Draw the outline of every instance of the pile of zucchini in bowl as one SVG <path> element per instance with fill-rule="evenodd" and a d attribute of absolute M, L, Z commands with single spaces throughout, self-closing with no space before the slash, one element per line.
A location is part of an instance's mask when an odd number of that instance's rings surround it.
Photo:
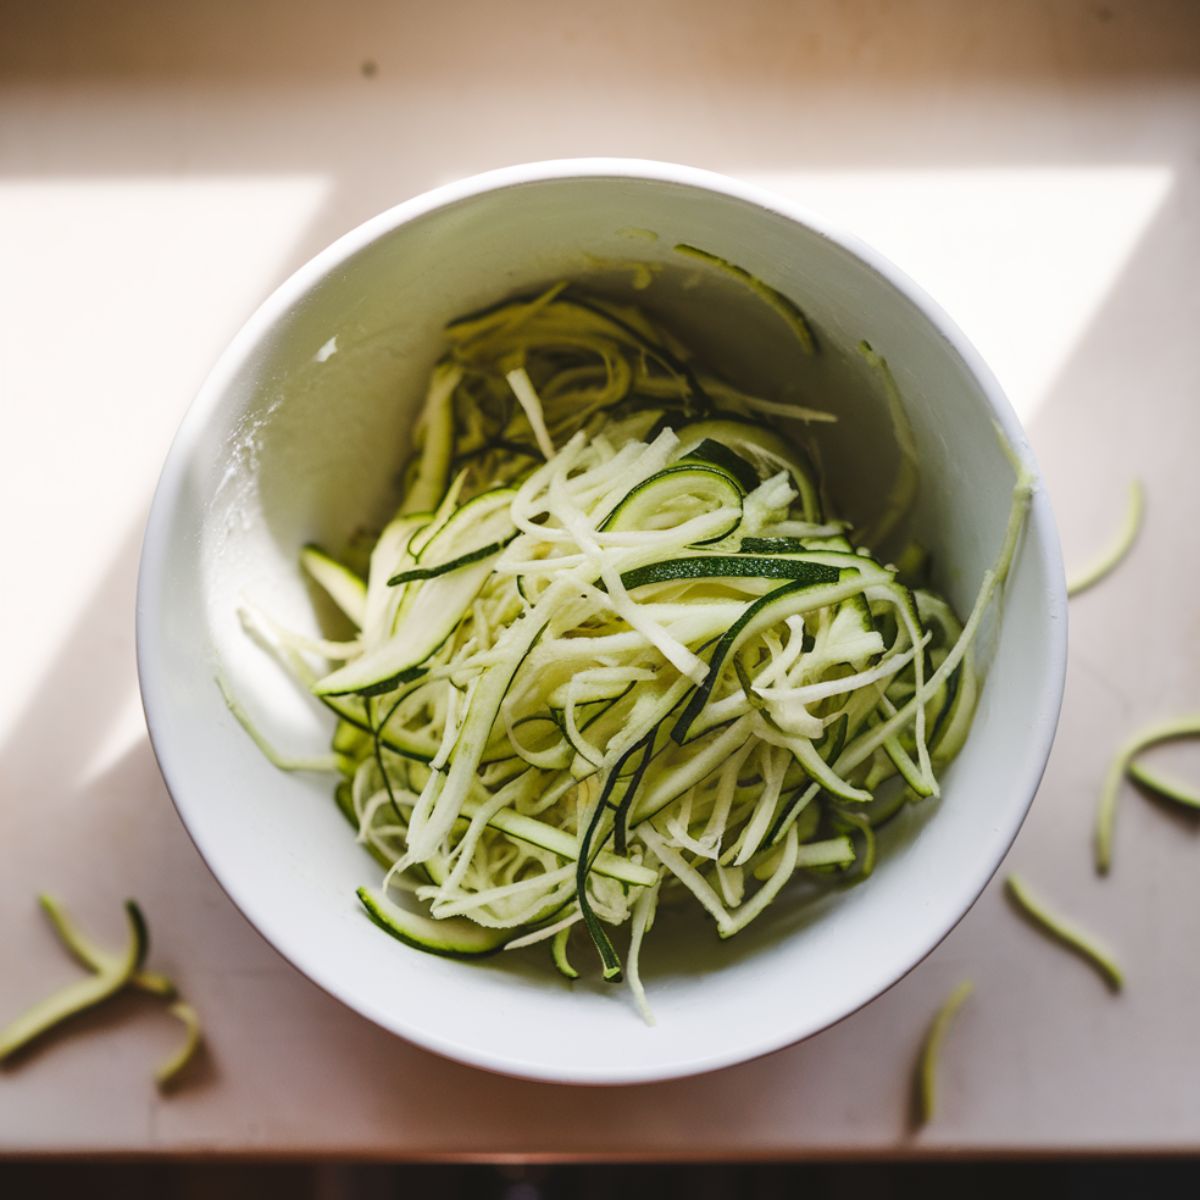
<path fill-rule="evenodd" d="M 356 627 L 353 639 L 333 642 L 289 632 L 258 611 L 243 613 L 338 720 L 333 742 L 337 802 L 386 873 L 379 887 L 358 890 L 369 916 L 406 943 L 441 954 L 470 957 L 545 941 L 563 975 L 577 977 L 569 952 L 576 931 L 595 945 L 604 979 L 627 978 L 645 1012 L 638 957 L 661 901 L 696 900 L 728 938 L 771 905 L 798 871 L 836 887 L 871 876 L 878 827 L 908 803 L 939 794 L 938 773 L 965 742 L 978 693 L 971 643 L 1011 559 L 1030 493 L 1026 477 L 1018 479 L 1006 540 L 965 622 L 940 595 L 871 553 L 898 516 L 899 496 L 879 527 L 858 534 L 823 511 L 821 488 L 808 454 L 779 430 L 778 405 L 745 393 L 704 370 L 670 333 L 640 311 L 561 285 L 454 321 L 428 389 L 399 510 L 383 530 L 355 540 L 338 558 L 308 546 L 300 560 Z M 789 408 L 797 421 L 830 419 L 823 412 Z"/>

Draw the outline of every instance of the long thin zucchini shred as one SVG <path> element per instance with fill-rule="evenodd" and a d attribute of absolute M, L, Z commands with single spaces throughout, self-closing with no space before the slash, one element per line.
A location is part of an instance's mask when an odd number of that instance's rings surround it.
<path fill-rule="evenodd" d="M 1097 811 L 1094 842 L 1096 869 L 1101 874 L 1107 874 L 1111 866 L 1118 799 L 1123 781 L 1128 777 L 1150 793 L 1191 810 L 1200 810 L 1200 791 L 1181 781 L 1164 775 L 1139 759 L 1143 753 L 1163 743 L 1200 738 L 1200 714 L 1190 714 L 1151 725 L 1138 731 L 1121 746 L 1113 757 L 1104 782 Z"/>
<path fill-rule="evenodd" d="M 1020 912 L 1030 920 L 1033 925 L 1079 956 L 1096 970 L 1112 990 L 1120 991 L 1124 983 L 1123 973 L 1114 958 L 1093 936 L 1077 927 L 1073 922 L 1051 910 L 1029 887 L 1023 878 L 1011 873 L 1005 881 L 1007 893 Z"/>
<path fill-rule="evenodd" d="M 185 1026 L 185 1036 L 177 1049 L 154 1072 L 159 1089 L 167 1090 L 174 1086 L 201 1048 L 203 1037 L 198 1015 L 191 1006 L 179 998 L 175 984 L 166 975 L 144 969 L 143 963 L 149 948 L 149 930 L 141 909 L 133 899 L 124 905 L 131 938 L 125 950 L 118 952 L 104 949 L 89 938 L 54 897 L 42 893 L 38 901 L 66 950 L 91 973 L 32 1006 L 0 1031 L 0 1063 L 79 1014 L 104 1003 L 126 989 L 140 991 L 167 1002 L 169 1013 Z"/>
<path fill-rule="evenodd" d="M 1008 534 L 965 625 L 935 591 L 909 588 L 895 567 L 855 544 L 851 529 L 822 513 L 812 461 L 774 414 L 704 369 L 674 336 L 643 312 L 560 285 L 452 321 L 417 429 L 404 500 L 372 550 L 365 581 L 318 548 L 304 549 L 306 569 L 360 625 L 353 641 L 329 644 L 270 627 L 281 657 L 338 716 L 332 752 L 341 774 L 337 803 L 386 872 L 381 889 L 360 890 L 375 922 L 409 944 L 452 956 L 543 942 L 563 977 L 578 974 L 567 955 L 574 929 L 591 938 L 606 979 L 628 978 L 645 1010 L 637 960 L 660 903 L 696 899 L 727 938 L 761 914 L 797 874 L 817 889 L 867 878 L 875 862 L 875 829 L 909 803 L 940 794 L 937 774 L 964 743 L 978 689 L 970 643 L 1009 568 L 1030 494 L 1026 475 L 1017 480 Z M 624 963 L 613 938 L 621 926 L 632 934 Z"/>
<path fill-rule="evenodd" d="M 915 1076 L 916 1117 L 918 1125 L 925 1125 L 935 1117 L 937 1109 L 937 1077 L 943 1043 L 960 1009 L 973 993 L 975 984 L 969 980 L 963 980 L 949 995 L 935 1014 L 922 1045 Z"/>

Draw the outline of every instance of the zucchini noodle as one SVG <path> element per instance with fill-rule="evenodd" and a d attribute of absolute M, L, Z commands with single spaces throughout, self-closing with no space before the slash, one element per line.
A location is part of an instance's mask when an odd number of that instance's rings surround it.
<path fill-rule="evenodd" d="M 1095 838 L 1095 859 L 1097 871 L 1106 875 L 1111 866 L 1117 805 L 1122 783 L 1126 775 L 1152 793 L 1190 809 L 1200 809 L 1200 793 L 1182 782 L 1166 777 L 1137 759 L 1143 752 L 1162 743 L 1185 739 L 1200 739 L 1200 715 L 1193 714 L 1152 725 L 1136 733 L 1117 751 L 1110 765 L 1102 790 L 1096 819 Z"/>
<path fill-rule="evenodd" d="M 462 958 L 544 943 L 563 977 L 575 979 L 568 939 L 590 936 L 607 980 L 628 976 L 637 1007 L 650 1019 L 638 965 L 660 904 L 695 902 L 728 938 L 760 916 L 800 874 L 816 889 L 867 878 L 876 860 L 875 829 L 909 803 L 940 794 L 937 774 L 964 742 L 978 692 L 971 643 L 1013 557 L 1032 487 L 1020 471 L 1007 534 L 965 626 L 938 593 L 910 587 L 820 509 L 820 485 L 805 450 L 764 421 L 780 416 L 780 404 L 747 395 L 703 370 L 675 339 L 643 313 L 560 285 L 451 322 L 444 359 L 433 372 L 399 511 L 371 549 L 365 578 L 317 547 L 305 548 L 305 568 L 357 627 L 355 637 L 337 643 L 290 634 L 257 613 L 252 627 L 336 715 L 337 803 L 386 872 L 384 886 L 358 892 L 372 919 L 405 943 Z M 812 352 L 815 344 L 800 311 L 771 292 L 772 305 Z M 630 934 L 623 962 L 611 936 L 622 926 Z M 291 759 L 279 764 L 310 769 L 319 760 Z M 804 422 L 833 418 L 797 409 Z"/>
<path fill-rule="evenodd" d="M 1124 982 L 1123 973 L 1111 954 L 1100 945 L 1093 937 L 1047 907 L 1045 903 L 1032 892 L 1023 878 L 1011 873 L 1006 880 L 1006 891 L 1019 909 L 1038 928 L 1067 948 L 1074 952 L 1096 969 L 1110 988 L 1115 991 L 1121 990 Z"/>
<path fill-rule="evenodd" d="M 950 994 L 934 1016 L 923 1044 L 918 1062 L 915 1082 L 916 1090 L 917 1118 L 921 1125 L 927 1124 L 936 1115 L 937 1075 L 942 1045 L 959 1010 L 975 990 L 971 980 L 963 980 Z"/>
<path fill-rule="evenodd" d="M 1140 532 L 1144 517 L 1145 501 L 1143 484 L 1135 478 L 1129 485 L 1125 512 L 1120 526 L 1114 535 L 1111 544 L 1088 566 L 1067 578 L 1067 594 L 1072 597 L 1090 588 L 1104 579 L 1121 564 L 1133 548 Z"/>

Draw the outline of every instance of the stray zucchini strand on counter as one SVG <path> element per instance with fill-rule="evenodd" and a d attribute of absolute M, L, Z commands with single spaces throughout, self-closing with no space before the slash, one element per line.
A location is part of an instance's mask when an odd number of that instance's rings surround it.
<path fill-rule="evenodd" d="M 1067 584 L 1068 595 L 1073 597 L 1099 583 L 1121 564 L 1132 549 L 1139 535 L 1144 517 L 1145 503 L 1144 489 L 1140 480 L 1134 479 L 1129 486 L 1125 514 L 1110 546 L 1104 551 L 1088 566 L 1068 577 Z"/>
<path fill-rule="evenodd" d="M 31 1007 L 0 1032 L 0 1063 L 76 1016 L 106 1002 L 127 987 L 168 1001 L 168 1011 L 185 1025 L 185 1037 L 179 1048 L 155 1072 L 156 1083 L 164 1090 L 172 1086 L 197 1053 L 203 1039 L 196 1010 L 178 998 L 175 985 L 167 976 L 144 969 L 143 963 L 149 948 L 148 926 L 137 903 L 131 899 L 124 904 L 130 937 L 123 952 L 108 951 L 92 942 L 72 920 L 58 900 L 44 893 L 38 900 L 61 941 L 76 960 L 92 972 L 91 976 L 69 985 Z"/>
<path fill-rule="evenodd" d="M 1195 788 L 1162 773 L 1138 760 L 1139 756 L 1153 747 L 1168 742 L 1200 738 L 1200 714 L 1192 714 L 1149 726 L 1131 737 L 1115 754 L 1104 782 L 1097 812 L 1095 834 L 1095 857 L 1097 872 L 1106 874 L 1111 866 L 1117 806 L 1121 786 L 1127 776 L 1155 795 L 1193 810 L 1200 810 L 1200 795 Z"/>
<path fill-rule="evenodd" d="M 974 991 L 974 984 L 969 980 L 964 980 L 951 993 L 934 1016 L 923 1043 L 917 1066 L 916 1079 L 916 1098 L 918 1123 L 924 1125 L 936 1115 L 937 1075 L 943 1043 L 959 1010 Z"/>
<path fill-rule="evenodd" d="M 1124 982 L 1123 973 L 1113 957 L 1091 936 L 1066 919 L 1050 910 L 1030 889 L 1021 877 L 1011 873 L 1005 881 L 1008 894 L 1024 915 L 1046 934 L 1077 954 L 1097 970 L 1112 990 L 1120 991 Z"/>
<path fill-rule="evenodd" d="M 733 936 L 768 908 L 798 872 L 818 887 L 867 878 L 875 860 L 875 830 L 910 802 L 939 795 L 939 773 L 965 742 L 979 691 L 971 645 L 1013 559 L 1032 490 L 1029 475 L 1019 472 L 1007 531 L 965 624 L 935 590 L 907 587 L 896 568 L 825 511 L 813 462 L 760 401 L 705 370 L 676 338 L 644 313 L 561 284 L 453 321 L 446 329 L 447 351 L 431 377 L 399 508 L 360 564 L 306 547 L 303 564 L 357 627 L 353 639 L 339 644 L 294 635 L 257 616 L 254 628 L 336 716 L 337 803 L 386 872 L 381 886 L 358 890 L 370 918 L 403 941 L 435 953 L 468 958 L 541 941 L 566 979 L 578 976 L 567 946 L 577 926 L 595 946 L 604 979 L 627 978 L 645 1010 L 637 961 L 661 902 L 690 898 L 709 914 L 720 937 Z M 782 311 L 811 350 L 811 331 L 794 304 Z M 612 937 L 621 926 L 632 933 L 623 958 Z"/>

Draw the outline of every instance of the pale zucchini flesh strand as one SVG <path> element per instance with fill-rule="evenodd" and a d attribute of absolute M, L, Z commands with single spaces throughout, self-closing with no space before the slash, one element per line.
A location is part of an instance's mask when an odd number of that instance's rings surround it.
<path fill-rule="evenodd" d="M 894 376 L 886 358 L 875 351 L 867 341 L 861 341 L 859 351 L 881 380 L 899 456 L 896 473 L 883 512 L 867 532 L 864 539 L 869 546 L 878 550 L 905 520 L 916 501 L 919 483 L 915 441 Z"/>
<path fill-rule="evenodd" d="M 547 850 L 568 861 L 575 861 L 578 857 L 578 845 L 569 834 L 546 823 L 510 810 L 501 810 L 488 817 L 488 825 L 520 840 Z M 659 878 L 655 872 L 624 857 L 602 850 L 592 864 L 592 869 L 619 881 L 637 887 L 653 886 Z M 471 817 L 479 810 L 478 802 L 466 800 L 459 809 L 464 816 Z"/>
<path fill-rule="evenodd" d="M 365 622 L 367 602 L 367 589 L 366 582 L 319 547 L 314 545 L 308 545 L 301 551 L 300 560 L 302 566 L 316 583 L 320 585 L 343 613 L 361 630 Z"/>
<path fill-rule="evenodd" d="M 559 930 L 555 935 L 552 942 L 552 959 L 556 968 L 563 977 L 572 981 L 579 978 L 579 971 L 571 964 L 568 954 L 569 940 L 572 926 L 568 926 Z"/>
<path fill-rule="evenodd" d="M 280 770 L 290 772 L 328 772 L 337 768 L 337 761 L 332 755 L 290 756 L 279 751 L 259 729 L 233 694 L 223 676 L 218 674 L 215 681 L 229 711 L 242 727 L 268 762 Z"/>

